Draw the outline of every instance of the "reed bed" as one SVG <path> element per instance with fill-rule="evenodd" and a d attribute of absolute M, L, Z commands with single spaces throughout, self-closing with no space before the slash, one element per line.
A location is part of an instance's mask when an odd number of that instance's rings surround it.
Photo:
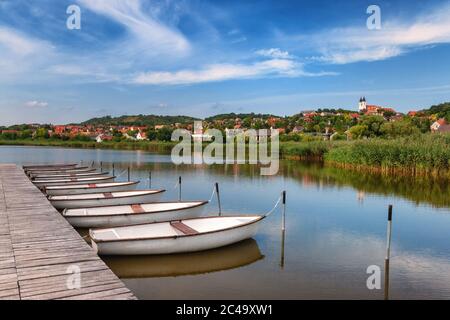
<path fill-rule="evenodd" d="M 340 166 L 367 170 L 370 171 L 379 171 L 387 173 L 396 172 L 419 175 L 423 174 L 442 175 L 448 175 L 450 167 L 450 135 L 432 134 L 425 134 L 411 137 L 393 139 L 391 140 L 380 139 L 360 140 L 344 144 L 338 147 L 330 148 L 328 152 L 324 155 L 325 162 L 334 164 Z"/>

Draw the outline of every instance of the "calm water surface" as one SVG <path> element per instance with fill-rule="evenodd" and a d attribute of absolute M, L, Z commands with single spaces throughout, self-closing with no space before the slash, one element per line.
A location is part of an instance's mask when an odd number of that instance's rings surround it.
<path fill-rule="evenodd" d="M 169 156 L 136 151 L 91 150 L 33 147 L 0 147 L 0 162 L 9 163 L 82 162 L 86 164 L 103 161 L 105 170 L 110 170 L 112 162 L 116 164 L 116 175 L 122 174 L 117 180 L 126 180 L 126 166 L 132 166 L 132 179 L 141 180 L 140 188 L 148 188 L 148 172 L 152 171 L 152 188 L 161 187 L 167 189 L 164 200 L 176 199 L 178 195 L 174 187 L 178 176 L 183 176 L 182 198 L 187 199 L 209 199 L 214 182 L 220 182 L 223 211 L 230 213 L 265 213 L 271 209 L 283 189 L 287 190 L 288 195 L 284 267 L 281 264 L 281 216 L 278 210 L 268 217 L 255 238 L 228 247 L 190 254 L 135 257 L 102 257 L 105 261 L 140 299 L 207 299 L 211 298 L 286 299 L 318 298 L 383 299 L 383 290 L 367 290 L 366 283 L 368 265 L 378 265 L 383 270 L 386 240 L 387 205 L 394 204 L 390 281 L 390 299 L 433 298 L 450 299 L 450 189 L 447 181 L 441 181 L 400 177 L 385 177 L 324 167 L 320 165 L 286 161 L 281 163 L 279 175 L 267 177 L 259 176 L 259 167 L 246 165 L 176 166 L 171 163 Z M 207 209 L 210 214 L 217 214 L 217 204 L 214 200 Z"/>

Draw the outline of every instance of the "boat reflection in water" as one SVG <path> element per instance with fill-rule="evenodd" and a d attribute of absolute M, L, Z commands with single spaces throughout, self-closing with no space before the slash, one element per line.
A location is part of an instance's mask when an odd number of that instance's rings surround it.
<path fill-rule="evenodd" d="M 105 262 L 119 278 L 140 278 L 163 277 L 169 277 L 200 274 L 226 270 L 246 266 L 264 258 L 260 251 L 256 241 L 253 239 L 248 239 L 238 243 L 224 247 L 205 251 L 179 254 L 143 256 L 103 256 L 102 258 Z"/>

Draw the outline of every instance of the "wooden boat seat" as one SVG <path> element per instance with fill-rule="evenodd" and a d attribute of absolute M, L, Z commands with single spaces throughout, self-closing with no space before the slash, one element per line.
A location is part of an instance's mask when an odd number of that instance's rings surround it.
<path fill-rule="evenodd" d="M 171 226 L 180 231 L 184 234 L 187 235 L 191 235 L 198 234 L 199 232 L 192 228 L 186 225 L 180 221 L 172 221 L 170 222 Z"/>
<path fill-rule="evenodd" d="M 113 198 L 113 196 L 111 192 L 105 192 L 107 193 L 103 193 L 104 197 L 108 199 Z"/>
<path fill-rule="evenodd" d="M 139 204 L 133 204 L 132 203 L 131 208 L 134 214 L 135 213 L 144 213 L 145 211 L 143 207 Z"/>

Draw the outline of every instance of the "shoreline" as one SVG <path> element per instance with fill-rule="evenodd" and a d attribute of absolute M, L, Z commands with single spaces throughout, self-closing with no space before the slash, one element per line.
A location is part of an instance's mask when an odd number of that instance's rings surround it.
<path fill-rule="evenodd" d="M 450 178 L 450 135 L 422 135 L 422 136 L 389 140 L 375 139 L 344 141 L 330 141 L 280 142 L 280 159 L 295 161 L 313 161 L 322 163 L 347 170 L 361 171 L 379 173 L 387 175 L 394 174 L 413 176 L 425 176 L 445 178 Z M 179 142 L 143 141 L 127 141 L 115 142 L 75 141 L 47 140 L 0 140 L 0 146 L 27 146 L 50 147 L 60 147 L 80 149 L 94 149 L 127 150 L 134 151 L 139 150 L 164 154 L 170 154 L 171 149 Z"/>

